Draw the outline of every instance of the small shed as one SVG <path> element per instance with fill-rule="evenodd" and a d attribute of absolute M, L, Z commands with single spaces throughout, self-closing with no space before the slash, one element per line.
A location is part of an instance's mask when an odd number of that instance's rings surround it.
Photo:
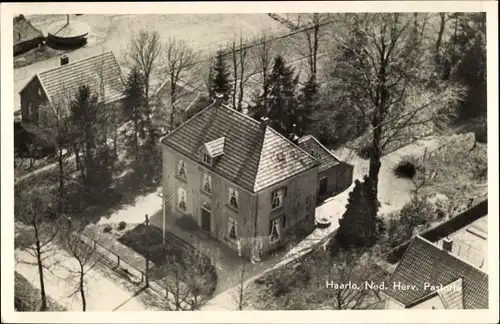
<path fill-rule="evenodd" d="M 330 150 L 323 146 L 313 135 L 307 135 L 297 139 L 297 145 L 315 158 L 320 162 L 318 182 L 318 199 L 322 200 L 340 193 L 351 186 L 353 179 L 353 172 L 354 166 L 340 159 Z"/>
<path fill-rule="evenodd" d="M 38 47 L 39 45 L 43 43 L 44 39 L 43 33 L 32 25 L 30 21 L 26 19 L 23 15 L 18 15 L 13 20 L 13 35 L 14 47 L 13 45 L 14 56 L 16 56 Z"/>

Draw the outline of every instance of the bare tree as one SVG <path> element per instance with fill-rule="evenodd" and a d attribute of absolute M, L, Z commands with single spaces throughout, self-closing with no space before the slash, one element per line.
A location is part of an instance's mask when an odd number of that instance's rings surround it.
<path fill-rule="evenodd" d="M 158 68 L 158 61 L 161 56 L 161 48 L 162 48 L 158 32 L 153 30 L 154 31 L 141 30 L 133 39 L 128 54 L 128 58 L 131 65 L 137 67 L 142 77 L 143 86 L 142 89 L 144 91 L 145 109 L 146 120 L 151 128 L 151 114 L 150 103 L 152 88 L 152 79 Z"/>
<path fill-rule="evenodd" d="M 309 264 L 312 268 L 311 275 L 313 285 L 316 284 L 320 287 L 314 297 L 324 307 L 340 310 L 369 309 L 381 301 L 376 294 L 376 289 L 373 289 L 368 285 L 381 283 L 377 279 L 373 278 L 373 272 L 370 268 L 373 264 L 373 257 L 370 252 L 366 252 L 361 250 L 339 250 L 335 256 L 330 256 L 331 251 L 318 251 L 313 260 L 314 264 Z"/>
<path fill-rule="evenodd" d="M 266 283 L 266 288 L 258 297 L 257 302 L 258 308 L 295 310 L 328 309 L 343 310 L 376 308 L 381 302 L 376 290 L 375 286 L 371 287 L 371 283 L 380 283 L 382 278 L 373 276 L 374 257 L 372 253 L 361 250 L 341 250 L 333 252 L 329 250 L 318 249 L 286 266 L 273 271 L 260 280 L 260 283 Z"/>
<path fill-rule="evenodd" d="M 347 17 L 346 24 L 349 36 L 338 41 L 342 54 L 338 59 L 333 71 L 340 79 L 343 88 L 339 89 L 343 94 L 342 101 L 353 107 L 369 124 L 370 151 L 369 177 L 372 187 L 372 212 L 376 213 L 379 174 L 382 154 L 387 147 L 404 145 L 428 135 L 446 125 L 455 112 L 455 105 L 461 95 L 460 89 L 450 82 L 442 81 L 435 76 L 431 52 L 421 44 L 414 27 L 416 17 L 411 14 L 389 13 L 391 14 L 355 14 Z"/>
<path fill-rule="evenodd" d="M 307 46 L 308 52 L 307 57 L 310 70 L 310 76 L 317 78 L 317 68 L 318 52 L 320 48 L 320 44 L 321 38 L 320 29 L 326 24 L 330 17 L 329 14 L 312 13 L 307 15 L 307 19 L 305 33 L 306 38 L 307 42 Z"/>
<path fill-rule="evenodd" d="M 233 88 L 231 94 L 232 105 L 233 109 L 236 109 L 237 94 L 238 84 L 238 75 L 242 72 L 237 71 L 239 70 L 238 57 L 237 52 L 238 54 L 238 50 L 235 39 L 233 41 L 230 48 L 232 67 L 233 77 L 232 75 L 233 82 L 232 86 Z"/>
<path fill-rule="evenodd" d="M 63 234 L 62 241 L 68 252 L 75 262 L 75 266 L 68 266 L 67 269 L 70 274 L 69 282 L 76 282 L 74 291 L 72 293 L 69 297 L 79 294 L 82 302 L 82 311 L 87 311 L 86 286 L 86 275 L 94 268 L 98 261 L 95 246 L 92 241 L 96 239 L 96 235 L 97 229 L 93 229 L 92 234 L 85 230 L 85 224 L 78 224 L 68 217 L 66 228 Z"/>
<path fill-rule="evenodd" d="M 71 155 L 70 145 L 71 143 L 70 139 L 72 134 L 72 128 L 69 119 L 68 101 L 63 100 L 59 100 L 49 104 L 41 109 L 40 117 L 40 121 L 49 133 L 56 149 L 56 155 L 58 167 L 59 193 L 61 203 L 63 203 L 66 171 L 65 163 Z"/>
<path fill-rule="evenodd" d="M 170 37 L 164 47 L 165 65 L 163 71 L 167 77 L 169 85 L 170 117 L 170 126 L 174 128 L 174 123 L 177 112 L 177 103 L 182 94 L 179 90 L 179 82 L 183 79 L 190 77 L 189 74 L 199 56 L 183 41 Z"/>
<path fill-rule="evenodd" d="M 45 289 L 44 270 L 50 271 L 50 268 L 53 264 L 48 260 L 57 249 L 55 244 L 59 231 L 59 226 L 53 214 L 54 212 L 53 205 L 55 198 L 45 190 L 40 188 L 33 189 L 23 188 L 16 188 L 15 193 L 15 217 L 23 223 L 29 226 L 33 230 L 32 237 L 22 237 L 27 240 L 22 245 L 24 250 L 37 260 L 33 265 L 37 265 L 40 283 L 41 305 L 40 311 L 47 311 L 47 298 Z M 17 261 L 32 264 L 30 261 L 25 260 L 19 260 Z"/>
<path fill-rule="evenodd" d="M 271 42 L 271 38 L 267 31 L 263 31 L 256 41 L 256 46 L 255 57 L 254 57 L 256 68 L 259 73 L 261 77 L 261 92 L 262 104 L 265 106 L 261 108 L 266 111 L 269 92 L 269 88 L 268 84 L 273 62 L 273 50 Z"/>
<path fill-rule="evenodd" d="M 238 280 L 238 284 L 234 293 L 233 297 L 236 304 L 239 310 L 244 310 L 249 304 L 251 296 L 247 280 L 249 279 L 247 273 L 246 265 L 247 264 L 243 263 L 240 268 Z"/>
<path fill-rule="evenodd" d="M 232 102 L 234 109 L 235 109 L 241 112 L 243 109 L 243 104 L 245 89 L 247 83 L 251 77 L 255 75 L 255 71 L 250 71 L 250 64 L 249 47 L 246 42 L 241 33 L 238 40 L 234 39 L 230 47 L 229 52 L 231 56 L 232 70 L 233 77 Z"/>
<path fill-rule="evenodd" d="M 446 24 L 449 20 L 450 18 L 448 14 L 446 13 L 438 13 L 439 15 L 440 21 L 437 39 L 436 41 L 435 48 L 436 54 L 440 54 L 441 45 L 443 40 L 443 36 L 446 28 Z"/>
<path fill-rule="evenodd" d="M 172 256 L 173 257 L 168 257 L 166 262 L 164 266 L 168 269 L 168 273 L 167 277 L 162 280 L 163 284 L 167 290 L 173 298 L 174 306 L 176 311 L 187 310 L 185 305 L 189 302 L 190 292 L 190 288 L 186 281 L 184 262 Z"/>

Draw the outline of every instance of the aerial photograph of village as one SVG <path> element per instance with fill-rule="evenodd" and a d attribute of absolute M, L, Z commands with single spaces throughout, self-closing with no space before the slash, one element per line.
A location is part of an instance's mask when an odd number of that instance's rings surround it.
<path fill-rule="evenodd" d="M 486 81 L 486 12 L 393 12 L 383 13 L 128 14 L 18 14 L 13 18 L 14 110 L 14 305 L 17 312 L 268 310 L 443 309 L 488 309 L 488 171 Z"/>

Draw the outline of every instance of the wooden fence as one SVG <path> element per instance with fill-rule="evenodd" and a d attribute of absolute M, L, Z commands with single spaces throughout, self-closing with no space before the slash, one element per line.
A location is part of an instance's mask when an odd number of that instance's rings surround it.
<path fill-rule="evenodd" d="M 94 239 L 89 237 L 83 233 L 80 233 L 80 239 L 82 243 L 92 246 L 94 250 L 100 257 L 102 262 L 114 271 L 123 273 L 130 277 L 129 279 L 134 279 L 142 283 L 146 283 L 146 276 L 145 271 L 141 270 L 127 262 L 124 259 L 101 244 Z M 166 300 L 166 301 L 172 309 L 175 309 L 175 305 L 173 295 L 169 293 L 168 288 L 163 285 L 161 281 L 155 280 L 148 280 L 148 288 L 155 293 Z M 190 310 L 191 306 L 186 302 L 181 302 L 181 306 L 183 310 Z M 73 235 L 77 235 L 74 232 Z"/>

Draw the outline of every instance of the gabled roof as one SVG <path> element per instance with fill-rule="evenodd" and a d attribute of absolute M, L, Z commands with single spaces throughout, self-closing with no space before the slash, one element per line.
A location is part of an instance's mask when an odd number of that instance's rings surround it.
<path fill-rule="evenodd" d="M 268 126 L 261 128 L 261 123 L 224 105 L 212 104 L 187 121 L 162 139 L 162 143 L 195 160 L 199 160 L 199 149 L 202 145 L 224 137 L 224 153 L 213 167 L 214 171 L 231 181 L 252 192 L 256 192 L 319 165 L 317 160 Z M 278 159 L 278 155 L 282 155 L 284 159 Z"/>
<path fill-rule="evenodd" d="M 80 86 L 87 85 L 101 97 L 100 99 L 106 102 L 112 102 L 122 98 L 124 90 L 124 81 L 121 69 L 113 53 L 111 51 L 99 55 L 76 61 L 36 74 L 34 77 L 27 85 L 33 81 L 33 79 L 38 78 L 49 100 L 53 102 L 68 96 L 73 97 Z M 25 89 L 23 88 L 20 93 Z"/>
<path fill-rule="evenodd" d="M 321 164 L 318 171 L 322 172 L 333 167 L 341 162 L 334 154 L 320 143 L 313 135 L 307 135 L 302 137 L 298 140 L 298 144 L 302 149 L 310 154 L 318 160 Z"/>
<path fill-rule="evenodd" d="M 463 281 L 461 277 L 455 281 L 444 287 L 438 290 L 437 293 L 445 305 L 446 309 L 463 309 L 463 287 L 462 283 Z"/>
<path fill-rule="evenodd" d="M 212 158 L 217 157 L 223 154 L 224 152 L 225 137 L 220 137 L 222 138 L 219 138 L 204 144 L 203 148 L 204 147 L 206 151 Z"/>
<path fill-rule="evenodd" d="M 424 289 L 424 284 L 427 283 L 433 286 L 445 286 L 453 283 L 457 285 L 457 280 L 461 279 L 463 304 L 463 309 L 488 309 L 488 275 L 471 265 L 463 261 L 451 254 L 443 250 L 436 245 L 428 241 L 417 235 L 410 244 L 402 259 L 392 275 L 388 283 L 388 289 L 384 292 L 390 297 L 408 307 L 433 292 L 428 289 Z M 402 290 L 404 289 L 393 289 L 393 283 L 400 283 L 403 285 L 415 285 L 417 289 Z M 457 295 L 451 295 L 446 297 L 445 304 L 449 302 L 452 307 L 457 307 Z"/>

